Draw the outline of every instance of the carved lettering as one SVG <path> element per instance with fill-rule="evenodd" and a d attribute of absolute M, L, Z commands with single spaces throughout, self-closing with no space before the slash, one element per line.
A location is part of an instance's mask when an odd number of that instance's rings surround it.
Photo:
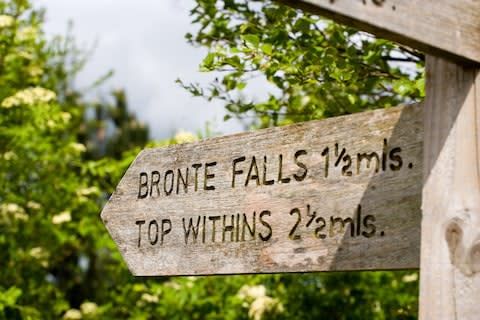
<path fill-rule="evenodd" d="M 321 233 L 326 226 L 326 220 L 322 217 L 318 217 L 315 221 L 315 222 L 320 225 L 315 229 L 315 236 L 320 239 L 324 239 L 328 236 L 325 234 Z"/>
<path fill-rule="evenodd" d="M 148 233 L 147 231 L 149 241 L 151 245 L 155 245 L 156 244 L 158 240 L 159 228 L 158 224 L 156 220 L 151 220 L 148 226 Z M 152 232 L 153 230 L 153 234 L 152 236 Z M 153 226 L 155 227 L 152 227 Z"/>
<path fill-rule="evenodd" d="M 274 233 L 274 228 L 268 220 L 272 215 L 271 210 L 261 210 L 257 216 L 257 211 L 247 214 L 201 215 L 182 218 L 183 231 L 185 245 L 195 245 L 208 243 L 229 243 L 261 240 L 265 242 L 270 240 Z M 375 215 L 363 215 L 362 206 L 358 205 L 352 216 L 320 216 L 308 203 L 305 208 L 297 207 L 288 211 L 289 215 L 295 218 L 287 235 L 290 240 L 302 240 L 305 234 L 321 240 L 338 237 L 348 236 L 352 238 L 360 237 L 371 238 L 377 234 L 376 219 Z M 140 248 L 145 242 L 152 246 L 164 244 L 165 238 L 175 228 L 170 218 L 162 218 L 164 219 L 138 220 L 134 223 L 138 226 L 138 236 L 137 247 Z M 382 231 L 378 234 L 382 237 L 386 234 Z M 147 225 L 145 230 L 142 225 Z"/>
<path fill-rule="evenodd" d="M 255 239 L 255 234 L 256 220 L 255 222 L 256 216 L 256 212 L 253 212 L 252 218 L 252 222 L 251 226 L 248 222 L 246 214 L 243 214 L 242 234 L 241 241 L 245 241 L 245 232 L 246 228 L 247 228 L 249 232 L 252 239 Z"/>
<path fill-rule="evenodd" d="M 157 244 L 160 238 L 160 245 L 163 245 L 164 241 L 166 235 L 170 233 L 172 229 L 172 224 L 170 219 L 162 219 L 159 227 L 159 220 L 152 219 L 148 223 L 148 226 L 146 232 L 146 238 L 148 239 L 148 243 L 153 246 Z M 142 226 L 148 222 L 146 220 L 138 220 L 135 222 L 138 227 L 138 239 L 137 246 L 140 248 L 142 244 Z"/>
<path fill-rule="evenodd" d="M 136 226 L 137 224 L 139 228 L 138 237 L 138 246 L 140 249 L 141 243 L 141 226 L 147 221 L 143 220 L 139 220 L 137 221 L 136 222 Z"/>
<path fill-rule="evenodd" d="M 215 242 L 216 230 L 216 221 L 220 220 L 222 218 L 219 216 L 209 216 L 208 218 L 211 222 L 212 220 L 212 227 L 211 231 L 212 237 L 212 242 Z"/>
<path fill-rule="evenodd" d="M 142 199 L 147 197 L 148 193 L 148 174 L 145 172 L 141 172 L 139 176 L 139 184 L 138 199 Z"/>
<path fill-rule="evenodd" d="M 168 170 L 165 174 L 163 188 L 164 186 L 164 191 L 167 196 L 171 194 L 173 190 L 174 186 L 174 175 L 173 170 Z M 167 184 L 171 184 L 170 185 L 167 189 Z M 172 178 L 169 178 L 170 177 Z"/>
<path fill-rule="evenodd" d="M 383 139 L 381 153 L 376 151 L 358 152 L 352 156 L 346 147 L 342 147 L 340 143 L 335 143 L 333 151 L 333 161 L 330 161 L 330 147 L 326 147 L 322 150 L 321 155 L 323 158 L 323 177 L 328 178 L 331 174 L 332 169 L 339 168 L 342 176 L 349 177 L 355 175 L 351 168 L 356 168 L 355 174 L 359 175 L 365 172 L 373 172 L 375 173 L 384 172 L 388 170 L 394 171 L 399 171 L 403 165 L 403 160 L 401 156 L 402 149 L 398 147 L 389 148 L 387 139 Z M 413 168 L 413 164 L 409 162 L 408 168 Z"/>
<path fill-rule="evenodd" d="M 403 164 L 403 162 L 401 156 L 398 154 L 403 150 L 399 147 L 392 149 L 389 154 L 389 159 L 396 163 L 391 163 L 390 165 L 390 169 L 393 171 L 397 171 L 401 169 Z"/>
<path fill-rule="evenodd" d="M 209 179 L 213 179 L 215 176 L 215 174 L 211 173 L 209 173 L 208 169 L 209 167 L 213 167 L 217 165 L 217 162 L 213 161 L 215 162 L 206 163 L 205 165 L 204 184 L 204 190 L 215 190 L 215 186 L 211 185 L 208 185 L 208 181 Z"/>
<path fill-rule="evenodd" d="M 150 192 L 150 197 L 153 197 L 152 193 L 153 189 L 153 185 L 154 187 L 155 185 L 157 194 L 156 193 L 157 198 L 160 194 L 160 191 L 158 185 L 160 181 L 160 173 L 156 170 L 151 172 Z"/>
<path fill-rule="evenodd" d="M 161 245 L 163 245 L 165 236 L 171 232 L 172 228 L 172 224 L 170 219 L 162 219 L 161 228 L 161 237 L 160 242 L 161 240 Z"/>
<path fill-rule="evenodd" d="M 301 238 L 300 235 L 296 234 L 296 230 L 299 225 L 301 221 L 301 213 L 299 208 L 295 208 L 290 211 L 290 215 L 292 215 L 296 214 L 297 218 L 295 223 L 289 233 L 289 238 L 292 240 L 298 240 Z"/>
<path fill-rule="evenodd" d="M 353 238 L 361 236 L 368 238 L 373 237 L 376 233 L 376 227 L 374 223 L 377 219 L 372 215 L 362 216 L 362 206 L 358 205 L 352 217 L 331 216 L 327 217 L 318 216 L 317 212 L 312 210 L 310 205 L 307 203 L 305 212 L 300 208 L 294 208 L 290 211 L 290 215 L 295 216 L 296 220 L 292 224 L 288 237 L 291 240 L 300 240 L 302 232 L 313 230 L 309 228 L 314 226 L 313 233 L 313 237 L 320 239 L 332 238 L 334 237 L 347 235 Z M 306 211 L 307 222 L 302 224 L 302 217 Z M 384 232 L 382 231 L 379 236 L 384 236 Z"/>
<path fill-rule="evenodd" d="M 185 238 L 185 244 L 188 244 L 188 240 L 191 234 L 192 236 L 192 243 L 196 243 L 199 231 L 199 227 L 201 218 L 199 215 L 197 221 L 196 225 L 194 225 L 193 220 L 195 218 L 190 217 L 188 221 L 188 227 L 187 227 L 185 222 L 185 218 L 182 218 L 184 232 Z"/>
<path fill-rule="evenodd" d="M 264 156 L 263 167 L 262 184 L 265 185 L 272 185 L 274 184 L 274 180 L 273 179 L 269 180 L 267 180 L 267 156 Z"/>
<path fill-rule="evenodd" d="M 297 149 L 292 153 L 285 152 L 272 155 L 264 155 L 240 156 L 232 159 L 231 168 L 227 165 L 227 173 L 231 172 L 231 180 L 226 182 L 233 189 L 240 187 L 258 188 L 274 188 L 277 184 L 303 183 L 308 176 L 309 180 L 345 177 L 351 177 L 355 174 L 386 172 L 397 172 L 403 168 L 402 148 L 397 146 L 390 147 L 386 138 L 377 150 L 356 150 L 352 157 L 348 147 L 338 142 L 330 146 L 320 146 L 321 153 L 315 157 L 312 152 L 305 149 Z M 183 231 L 185 245 L 196 245 L 210 243 L 221 243 L 272 240 L 275 225 L 267 220 L 274 216 L 270 210 L 258 210 L 247 213 L 221 213 L 214 215 L 197 215 L 189 217 L 182 217 Z M 309 236 L 321 240 L 340 237 L 363 238 L 371 238 L 377 235 L 384 236 L 384 231 L 377 232 L 376 217 L 370 214 L 364 214 L 362 206 L 358 205 L 354 212 L 338 214 L 318 214 L 309 203 L 304 206 L 285 211 L 292 217 L 286 236 L 291 240 L 300 241 Z M 222 191 L 214 185 L 214 178 L 225 177 L 220 174 L 225 167 L 215 161 L 195 163 L 176 168 L 140 172 L 138 178 L 138 199 L 165 197 L 191 192 Z M 152 245 L 163 245 L 166 237 L 175 229 L 171 219 L 137 220 L 138 232 L 137 246 Z M 319 159 L 320 172 L 309 169 L 308 160 Z M 409 169 L 413 168 L 413 163 L 407 163 Z"/>
<path fill-rule="evenodd" d="M 201 166 L 202 168 L 202 164 L 201 164 L 195 163 L 197 164 L 193 164 L 192 167 L 193 167 L 195 171 L 194 176 L 194 190 L 197 191 L 198 189 L 198 170 Z"/>
<path fill-rule="evenodd" d="M 243 170 L 238 170 L 236 169 L 236 165 L 240 162 L 242 162 L 246 160 L 246 157 L 244 156 L 237 158 L 233 160 L 233 164 L 232 166 L 233 170 L 232 175 L 232 185 L 231 183 L 232 188 L 235 188 L 235 179 L 236 175 L 238 175 L 243 174 Z"/>
<path fill-rule="evenodd" d="M 306 165 L 298 160 L 299 157 L 303 155 L 307 155 L 307 151 L 305 150 L 299 150 L 295 152 L 294 157 L 295 164 L 300 168 L 304 170 L 303 171 L 301 174 L 294 174 L 294 177 L 296 181 L 303 181 L 307 175 L 308 170 Z"/>
<path fill-rule="evenodd" d="M 373 223 L 377 219 L 372 215 L 368 215 L 364 218 L 363 223 L 364 227 L 367 228 L 366 231 L 363 231 L 362 234 L 365 237 L 369 238 L 375 235 L 376 229 L 375 225 Z"/>
<path fill-rule="evenodd" d="M 366 160 L 366 168 L 370 168 L 371 167 L 371 163 L 374 159 L 375 161 L 375 172 L 378 172 L 380 167 L 380 159 L 377 153 L 373 152 L 369 154 L 365 153 L 360 154 L 359 152 L 357 155 L 357 174 L 361 173 L 360 172 L 362 160 Z"/>
<path fill-rule="evenodd" d="M 279 157 L 278 182 L 285 183 L 289 183 L 291 179 L 288 177 L 283 177 L 283 155 L 281 154 L 280 153 Z"/>
<path fill-rule="evenodd" d="M 225 242 L 225 237 L 227 232 L 231 233 L 230 234 L 230 241 L 234 242 L 234 231 L 235 227 L 234 220 L 234 215 L 228 216 L 224 214 L 223 219 L 222 240 L 222 242 Z M 231 224 L 227 224 L 226 219 L 227 221 L 227 217 L 230 217 L 231 222 L 229 223 Z"/>
<path fill-rule="evenodd" d="M 188 191 L 188 180 L 189 174 L 189 170 L 188 166 L 185 170 L 185 177 L 184 177 L 180 168 L 177 169 L 177 182 L 176 193 L 179 194 L 180 185 L 180 181 L 182 182 L 184 193 L 187 193 Z"/>
<path fill-rule="evenodd" d="M 251 163 L 247 176 L 245 183 L 245 186 L 248 186 L 250 180 L 254 180 L 256 181 L 256 185 L 259 186 L 260 185 L 259 172 L 258 167 L 256 163 L 256 159 L 255 156 L 253 156 L 251 162 Z"/>
<path fill-rule="evenodd" d="M 267 210 L 265 210 L 261 212 L 259 216 L 260 223 L 268 230 L 266 235 L 259 233 L 259 236 L 262 241 L 267 241 L 272 237 L 273 231 L 271 225 L 266 221 L 264 219 L 265 216 L 271 216 L 271 212 Z"/>

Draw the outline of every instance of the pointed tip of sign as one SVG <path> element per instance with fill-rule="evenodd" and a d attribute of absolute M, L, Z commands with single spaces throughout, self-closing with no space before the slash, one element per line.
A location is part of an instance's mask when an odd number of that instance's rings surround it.
<path fill-rule="evenodd" d="M 107 213 L 111 204 L 111 200 L 115 192 L 110 196 L 110 198 L 104 206 L 100 214 L 100 216 L 103 222 L 106 224 L 108 219 L 108 215 Z"/>

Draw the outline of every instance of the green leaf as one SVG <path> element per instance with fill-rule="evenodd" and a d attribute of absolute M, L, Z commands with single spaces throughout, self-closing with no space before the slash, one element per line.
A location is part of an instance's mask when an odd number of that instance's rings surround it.
<path fill-rule="evenodd" d="M 203 72 L 212 70 L 213 66 L 213 64 L 216 54 L 211 52 L 212 53 L 208 53 L 206 57 L 203 60 L 200 66 L 200 71 L 202 71 Z"/>
<path fill-rule="evenodd" d="M 348 94 L 348 96 L 347 96 L 349 101 L 352 105 L 356 103 L 357 99 L 358 98 L 354 95 L 350 94 Z"/>
<path fill-rule="evenodd" d="M 272 54 L 273 50 L 273 49 L 272 45 L 268 43 L 264 43 L 263 45 L 262 43 L 261 49 L 265 54 L 270 55 Z"/>
<path fill-rule="evenodd" d="M 14 286 L 12 286 L 7 290 L 3 292 L 0 291 L 0 305 L 3 306 L 14 306 L 16 303 L 18 299 L 22 294 L 22 290 L 21 289 Z"/>
<path fill-rule="evenodd" d="M 243 66 L 242 65 L 240 58 L 237 56 L 233 56 L 224 59 L 224 63 L 229 65 L 233 67 L 238 69 L 242 69 Z"/>
<path fill-rule="evenodd" d="M 259 36 L 254 34 L 249 34 L 245 35 L 242 35 L 242 40 L 244 41 L 250 46 L 254 48 L 258 48 L 259 44 Z"/>
<path fill-rule="evenodd" d="M 302 17 L 303 18 L 298 19 L 294 25 L 293 28 L 294 31 L 299 31 L 304 33 L 308 33 L 310 30 L 310 22 L 306 19 Z"/>
<path fill-rule="evenodd" d="M 420 97 L 425 97 L 425 77 L 422 77 L 415 81 L 415 86 L 418 91 L 419 91 L 420 95 Z"/>
<path fill-rule="evenodd" d="M 236 86 L 237 89 L 239 90 L 243 90 L 247 85 L 247 83 L 245 82 L 238 82 Z"/>

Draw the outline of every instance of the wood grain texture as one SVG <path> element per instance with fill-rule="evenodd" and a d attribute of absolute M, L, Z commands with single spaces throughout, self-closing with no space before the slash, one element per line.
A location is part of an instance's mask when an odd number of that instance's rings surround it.
<path fill-rule="evenodd" d="M 420 295 L 420 319 L 478 319 L 480 314 L 480 138 L 480 74 L 478 68 L 469 68 L 438 58 L 427 56 L 427 83 L 424 119 L 425 127 L 424 152 L 424 173 L 421 266 Z"/>
<path fill-rule="evenodd" d="M 371 33 L 383 38 L 389 39 L 434 55 L 449 58 L 463 63 L 480 62 L 480 1 L 471 0 L 323 0 L 281 0 L 280 2 L 314 13 L 325 16 L 337 21 Z"/>
<path fill-rule="evenodd" d="M 419 268 L 423 130 L 421 105 L 416 105 L 375 111 L 212 139 L 196 143 L 143 150 L 133 162 L 102 212 L 102 219 L 133 274 L 143 276 L 256 273 Z"/>

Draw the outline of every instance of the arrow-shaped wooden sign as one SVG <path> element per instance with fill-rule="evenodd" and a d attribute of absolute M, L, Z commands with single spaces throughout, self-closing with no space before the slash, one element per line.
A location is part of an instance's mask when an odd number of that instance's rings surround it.
<path fill-rule="evenodd" d="M 422 108 L 418 105 L 375 111 L 212 139 L 195 143 L 143 150 L 129 168 L 101 214 L 103 221 L 133 274 L 141 276 L 254 273 L 419 268 L 422 170 Z"/>

